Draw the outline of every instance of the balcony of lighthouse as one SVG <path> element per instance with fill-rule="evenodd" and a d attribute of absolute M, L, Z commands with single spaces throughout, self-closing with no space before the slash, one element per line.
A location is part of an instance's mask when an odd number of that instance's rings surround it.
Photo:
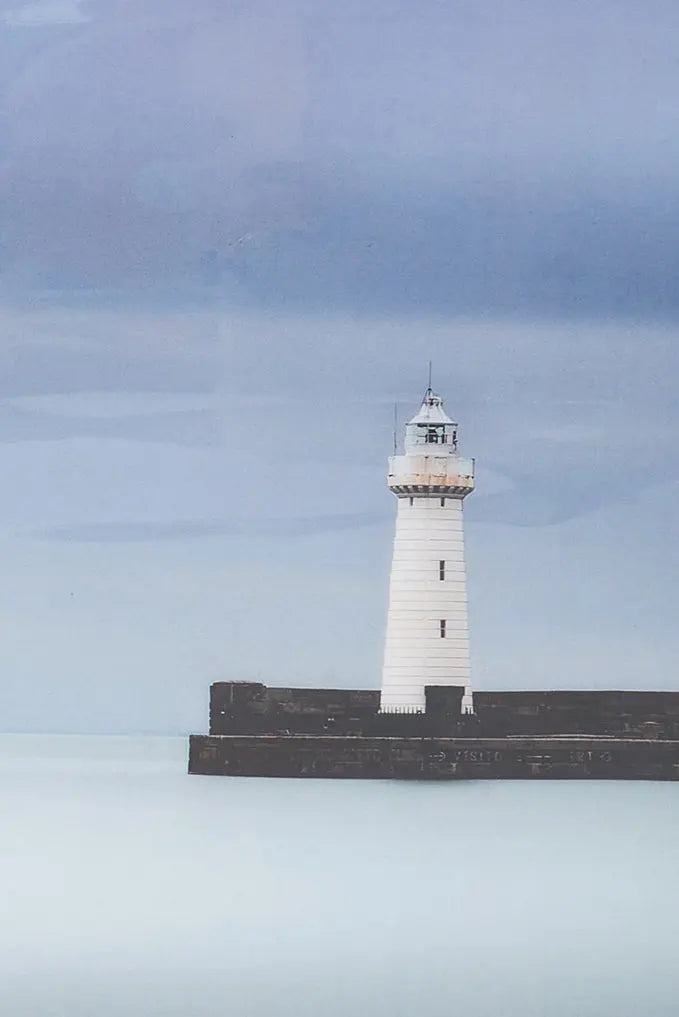
<path fill-rule="evenodd" d="M 388 486 L 393 493 L 398 496 L 443 497 L 462 499 L 474 489 L 474 460 L 451 455 L 416 455 L 410 454 L 394 456 L 389 459 Z"/>

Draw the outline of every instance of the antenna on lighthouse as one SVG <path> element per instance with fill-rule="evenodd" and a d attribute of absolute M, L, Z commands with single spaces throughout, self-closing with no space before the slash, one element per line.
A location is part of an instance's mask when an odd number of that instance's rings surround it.
<path fill-rule="evenodd" d="M 396 455 L 397 453 L 397 436 L 398 414 L 398 405 L 396 401 L 394 404 L 393 437 L 393 454 Z"/>
<path fill-rule="evenodd" d="M 432 388 L 432 363 L 431 358 L 428 362 L 428 392 L 431 392 Z"/>

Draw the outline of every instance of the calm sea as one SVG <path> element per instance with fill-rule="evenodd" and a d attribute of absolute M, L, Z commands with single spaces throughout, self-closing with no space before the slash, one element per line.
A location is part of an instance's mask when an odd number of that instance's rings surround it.
<path fill-rule="evenodd" d="M 679 784 L 615 783 L 408 783 L 250 780 L 185 776 L 185 740 L 151 738 L 3 736 L 0 740 L 0 1011 L 4 1017 L 279 1017 L 421 1017 L 589 1017 L 676 1016 L 679 1007 Z"/>

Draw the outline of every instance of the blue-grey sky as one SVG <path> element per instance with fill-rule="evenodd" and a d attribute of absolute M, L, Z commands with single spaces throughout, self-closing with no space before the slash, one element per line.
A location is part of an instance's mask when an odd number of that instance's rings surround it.
<path fill-rule="evenodd" d="M 256 678 L 269 683 L 378 686 L 394 506 L 384 484 L 395 400 L 402 420 L 418 406 L 429 358 L 447 407 L 460 421 L 464 452 L 478 459 L 478 489 L 466 504 L 474 682 L 479 687 L 679 687 L 675 625 L 679 462 L 676 403 L 679 239 L 678 8 L 671 2 L 400 2 L 157 0 L 7 0 L 0 6 L 0 555 L 0 729 L 180 731 L 205 727 L 207 686 L 218 678 Z"/>

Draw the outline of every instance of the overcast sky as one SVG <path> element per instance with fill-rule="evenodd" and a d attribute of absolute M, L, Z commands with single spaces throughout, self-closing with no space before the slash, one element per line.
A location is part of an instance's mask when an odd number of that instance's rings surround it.
<path fill-rule="evenodd" d="M 384 484 L 396 400 L 401 422 L 416 410 L 432 358 L 435 384 L 460 426 L 463 452 L 477 458 L 478 489 L 466 503 L 474 685 L 480 688 L 567 687 L 677 688 L 678 371 L 679 137 L 677 126 L 679 8 L 674 2 L 499 0 L 344 1 L 4 0 L 0 5 L 0 477 L 0 730 L 182 731 L 205 729 L 208 685 L 218 678 L 378 687 L 395 505 Z"/>

